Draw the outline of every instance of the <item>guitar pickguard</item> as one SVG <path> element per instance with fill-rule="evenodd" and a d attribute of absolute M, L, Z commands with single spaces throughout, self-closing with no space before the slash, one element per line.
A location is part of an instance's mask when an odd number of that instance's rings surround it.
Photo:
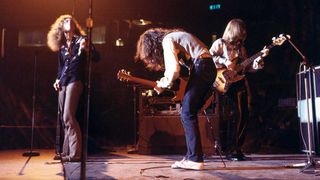
<path fill-rule="evenodd" d="M 217 90 L 218 92 L 223 93 L 227 92 L 228 89 L 232 83 L 242 80 L 245 76 L 246 75 L 240 75 L 235 72 L 235 71 L 224 69 L 221 69 L 217 70 L 217 76 L 215 81 L 213 85 Z"/>

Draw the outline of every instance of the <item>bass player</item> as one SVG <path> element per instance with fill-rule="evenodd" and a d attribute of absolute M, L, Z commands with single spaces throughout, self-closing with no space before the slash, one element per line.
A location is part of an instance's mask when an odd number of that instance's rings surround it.
<path fill-rule="evenodd" d="M 228 122 L 233 125 L 230 132 L 228 132 L 226 145 L 227 145 L 226 155 L 227 159 L 236 161 L 247 160 L 246 156 L 242 153 L 241 146 L 243 145 L 246 133 L 246 128 L 248 121 L 250 109 L 250 91 L 248 81 L 245 77 L 238 76 L 236 69 L 238 64 L 247 58 L 244 43 L 247 35 L 246 28 L 244 21 L 240 19 L 232 19 L 227 25 L 222 38 L 220 38 L 214 41 L 209 51 L 213 57 L 214 62 L 217 69 L 217 77 L 214 86 L 218 91 L 221 87 L 225 87 L 225 81 L 217 81 L 219 73 L 219 70 L 228 70 L 230 81 L 234 82 L 226 92 L 223 92 L 223 98 L 224 104 L 229 106 L 227 109 L 231 108 L 229 113 L 231 122 Z M 268 55 L 269 49 L 265 48 L 261 51 L 261 55 L 256 58 L 251 65 L 243 70 L 247 72 L 255 72 L 264 67 L 263 58 Z"/>

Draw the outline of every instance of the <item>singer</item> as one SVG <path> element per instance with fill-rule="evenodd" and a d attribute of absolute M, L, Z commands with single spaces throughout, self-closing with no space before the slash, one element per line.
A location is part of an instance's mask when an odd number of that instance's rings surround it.
<path fill-rule="evenodd" d="M 86 46 L 86 39 L 85 32 L 74 17 L 70 15 L 60 15 L 52 25 L 47 35 L 47 44 L 50 49 L 55 52 L 58 52 L 58 70 L 57 77 L 53 85 L 54 89 L 58 92 L 58 98 L 59 114 L 64 130 L 64 138 L 62 151 L 53 158 L 56 160 L 61 160 L 62 162 L 79 161 L 81 154 L 81 130 L 78 121 L 76 117 L 76 113 L 81 95 L 83 91 L 85 76 L 86 54 L 85 48 Z"/>

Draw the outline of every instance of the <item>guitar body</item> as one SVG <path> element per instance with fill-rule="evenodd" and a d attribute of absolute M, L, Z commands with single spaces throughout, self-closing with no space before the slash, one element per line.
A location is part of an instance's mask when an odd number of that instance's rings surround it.
<path fill-rule="evenodd" d="M 246 59 L 242 62 L 233 68 L 235 70 L 229 70 L 225 68 L 223 68 L 217 69 L 217 75 L 215 81 L 213 85 L 219 93 L 226 93 L 231 84 L 238 81 L 242 80 L 245 76 L 244 74 L 238 74 L 245 70 L 245 68 L 252 64 L 257 57 L 264 55 L 261 51 Z M 278 38 L 272 38 L 272 44 L 271 44 L 264 49 L 270 49 L 274 47 L 275 46 L 279 46 L 283 44 L 287 39 L 291 39 L 289 35 L 286 35 L 280 34 Z"/>
<path fill-rule="evenodd" d="M 225 93 L 226 93 L 232 83 L 242 80 L 245 76 L 246 75 L 240 75 L 235 71 L 229 70 L 225 68 L 220 68 L 222 69 L 217 69 L 217 73 L 216 78 L 214 84 L 215 89 L 220 93 L 224 94 Z"/>
<path fill-rule="evenodd" d="M 117 76 L 120 81 L 132 82 L 135 83 L 140 84 L 154 88 L 157 86 L 157 83 L 153 81 L 148 80 L 132 76 L 130 73 L 123 69 L 119 71 L 118 70 Z M 172 101 L 177 102 L 182 102 L 184 95 L 185 90 L 187 85 L 188 79 L 183 78 L 179 78 L 179 86 L 177 90 L 178 91 L 174 91 L 175 96 L 172 99 Z"/>
<path fill-rule="evenodd" d="M 132 76 L 130 73 L 123 69 L 119 71 L 118 70 L 117 76 L 120 81 L 132 82 L 148 86 L 152 88 L 155 88 L 157 84 L 156 82 L 140 78 Z M 175 102 L 182 102 L 188 81 L 188 79 L 186 78 L 181 78 L 180 76 L 179 81 L 180 81 L 179 84 L 177 91 L 174 91 L 175 95 L 171 100 Z M 211 95 L 205 102 L 204 107 L 203 105 L 202 110 L 205 109 L 207 109 L 211 103 L 213 98 L 213 95 Z"/>

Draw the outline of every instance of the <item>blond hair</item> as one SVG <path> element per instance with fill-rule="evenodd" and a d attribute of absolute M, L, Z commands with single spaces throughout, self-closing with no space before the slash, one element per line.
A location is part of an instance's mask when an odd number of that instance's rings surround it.
<path fill-rule="evenodd" d="M 76 27 L 74 31 L 75 35 L 82 36 L 86 35 L 85 34 L 85 32 L 83 29 L 74 17 L 68 14 L 64 14 L 66 15 L 62 15 L 55 20 L 55 21 L 51 26 L 49 31 L 47 35 L 47 44 L 50 49 L 55 52 L 59 50 L 61 46 L 65 43 L 65 38 L 63 32 L 63 21 L 70 18 L 72 20 Z"/>
<path fill-rule="evenodd" d="M 246 30 L 246 26 L 243 20 L 239 19 L 231 19 L 227 25 L 222 38 L 223 39 L 230 43 L 235 43 L 233 42 L 239 41 L 243 42 L 246 38 L 247 34 Z"/>

